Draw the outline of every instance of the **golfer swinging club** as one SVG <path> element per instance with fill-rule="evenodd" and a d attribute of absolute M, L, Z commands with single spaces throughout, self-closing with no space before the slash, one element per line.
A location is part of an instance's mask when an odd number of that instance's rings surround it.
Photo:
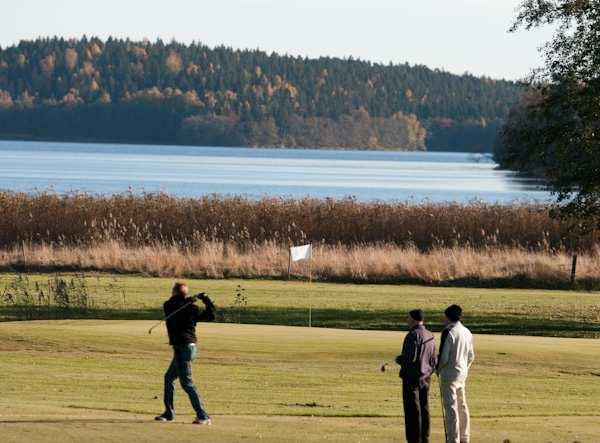
<path fill-rule="evenodd" d="M 196 417 L 193 423 L 200 425 L 211 425 L 211 420 L 204 407 L 192 379 L 192 361 L 197 357 L 197 349 L 196 344 L 197 340 L 195 331 L 197 322 L 207 322 L 215 320 L 215 306 L 208 296 L 203 293 L 191 298 L 187 298 L 189 290 L 185 283 L 176 283 L 172 290 L 172 296 L 164 304 L 164 313 L 167 318 L 166 322 L 170 344 L 173 348 L 174 354 L 170 365 L 164 376 L 164 398 L 165 412 L 154 419 L 158 421 L 171 421 L 175 418 L 174 407 L 174 400 L 175 380 L 179 378 L 181 386 L 187 394 L 196 413 Z M 204 302 L 205 308 L 202 312 L 193 302 L 196 298 Z"/>

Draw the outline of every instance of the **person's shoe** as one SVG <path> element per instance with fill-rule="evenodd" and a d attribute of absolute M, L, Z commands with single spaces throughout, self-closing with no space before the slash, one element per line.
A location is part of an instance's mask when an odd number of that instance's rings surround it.
<path fill-rule="evenodd" d="M 173 419 L 173 417 L 168 416 L 164 414 L 162 414 L 160 415 L 155 417 L 155 420 L 158 421 L 163 422 L 172 421 Z"/>
<path fill-rule="evenodd" d="M 193 424 L 200 425 L 211 426 L 212 424 L 211 418 L 202 419 L 198 417 L 197 416 L 193 422 Z"/>

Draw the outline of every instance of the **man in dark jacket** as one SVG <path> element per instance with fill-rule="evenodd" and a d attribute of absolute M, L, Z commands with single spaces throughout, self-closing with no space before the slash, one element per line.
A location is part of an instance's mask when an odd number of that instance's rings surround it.
<path fill-rule="evenodd" d="M 192 379 L 192 361 L 197 357 L 197 349 L 196 344 L 197 340 L 195 331 L 197 322 L 206 322 L 215 320 L 215 307 L 209 297 L 202 293 L 196 297 L 205 304 L 205 308 L 202 312 L 193 302 L 195 298 L 187 298 L 189 290 L 185 283 L 176 283 L 173 288 L 171 298 L 164 303 L 164 314 L 168 316 L 189 303 L 187 307 L 183 308 L 166 321 L 170 345 L 173 347 L 174 355 L 170 365 L 164 376 L 164 396 L 165 412 L 156 417 L 156 421 L 170 421 L 174 419 L 174 400 L 175 380 L 179 378 L 181 386 L 187 394 L 196 413 L 196 418 L 193 423 L 203 425 L 211 425 L 211 420 L 204 407 Z"/>
<path fill-rule="evenodd" d="M 412 310 L 408 316 L 409 331 L 404 340 L 401 356 L 396 356 L 396 363 L 401 366 L 400 375 L 403 382 L 403 397 L 406 437 L 408 443 L 429 443 L 430 421 L 428 399 L 428 394 L 431 376 L 435 371 L 436 366 L 435 345 L 434 338 L 431 332 L 424 327 L 424 313 L 420 310 Z"/>

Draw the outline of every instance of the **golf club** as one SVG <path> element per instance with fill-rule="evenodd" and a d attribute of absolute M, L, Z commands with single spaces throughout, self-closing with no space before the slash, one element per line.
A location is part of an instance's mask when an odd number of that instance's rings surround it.
<path fill-rule="evenodd" d="M 153 329 L 154 329 L 170 318 L 177 313 L 192 304 L 197 300 L 201 299 L 208 296 L 204 293 L 200 293 L 196 295 L 195 295 L 190 298 L 190 301 L 180 307 L 167 316 L 162 319 L 154 325 L 149 329 L 148 333 L 151 334 Z"/>
<path fill-rule="evenodd" d="M 445 438 L 444 442 L 447 442 L 447 433 L 445 415 L 444 402 L 443 397 L 441 380 L 438 373 L 438 382 L 440 394 L 441 405 L 442 413 L 442 417 L 444 428 L 444 432 Z"/>

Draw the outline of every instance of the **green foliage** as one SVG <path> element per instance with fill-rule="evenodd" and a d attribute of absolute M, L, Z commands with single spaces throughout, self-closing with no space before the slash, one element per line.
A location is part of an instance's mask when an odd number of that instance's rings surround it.
<path fill-rule="evenodd" d="M 35 318 L 35 314 L 37 302 L 41 305 L 46 299 L 44 292 L 40 288 L 36 281 L 35 287 L 31 288 L 29 279 L 26 275 L 16 274 L 10 281 L 6 283 L 0 294 L 0 302 L 5 305 L 11 305 L 17 307 L 19 311 L 19 318 L 29 320 Z"/>
<path fill-rule="evenodd" d="M 512 82 L 478 78 L 467 74 L 460 76 L 420 66 L 375 64 L 353 59 L 323 58 L 311 59 L 220 47 L 210 48 L 197 42 L 187 46 L 174 41 L 167 44 L 158 39 L 155 43 L 85 37 L 79 40 L 39 39 L 0 49 L 0 134 L 6 136 L 70 138 L 169 143 L 174 142 L 217 145 L 343 147 L 390 149 L 450 149 L 479 151 L 490 149 L 489 140 L 519 94 L 520 88 Z"/>
<path fill-rule="evenodd" d="M 241 317 L 242 311 L 244 311 L 247 306 L 248 302 L 247 297 L 245 293 L 245 288 L 240 285 L 237 285 L 234 292 L 234 299 L 232 305 L 237 313 L 238 317 L 238 323 L 241 323 Z"/>
<path fill-rule="evenodd" d="M 16 274 L 5 283 L 0 293 L 0 303 L 6 307 L 16 308 L 16 317 L 20 319 L 27 319 L 46 318 L 51 314 L 57 314 L 61 317 L 73 310 L 79 312 L 85 312 L 94 306 L 89 293 L 85 275 L 77 274 L 69 279 L 56 275 L 44 282 L 37 279 L 32 282 L 26 274 Z M 59 314 L 56 309 L 63 311 Z"/>
<path fill-rule="evenodd" d="M 529 98 L 513 109 L 496 148 L 496 156 L 502 166 L 543 176 L 557 197 L 556 214 L 574 220 L 572 230 L 574 239 L 582 232 L 586 232 L 600 225 L 600 142 L 598 136 L 600 116 L 600 41 L 600 0 L 527 0 L 523 4 L 515 26 L 524 26 L 528 29 L 545 24 L 556 24 L 557 28 L 554 38 L 545 47 L 546 67 L 531 78 L 532 91 Z"/>
<path fill-rule="evenodd" d="M 56 274 L 52 279 L 48 281 L 48 288 L 56 305 L 62 309 L 69 309 L 72 307 L 79 309 L 86 309 L 89 307 L 90 303 L 85 277 L 84 275 L 77 275 L 71 279 L 67 280 Z"/>

